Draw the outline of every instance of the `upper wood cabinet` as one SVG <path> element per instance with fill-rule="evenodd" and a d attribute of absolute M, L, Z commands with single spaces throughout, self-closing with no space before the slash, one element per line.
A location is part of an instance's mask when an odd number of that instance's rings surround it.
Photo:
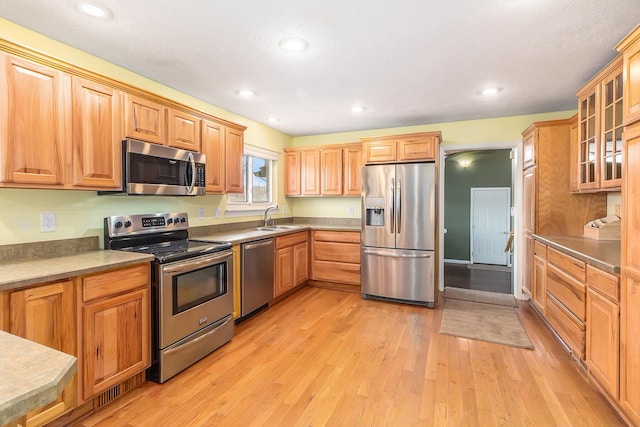
<path fill-rule="evenodd" d="M 225 129 L 225 150 L 224 154 L 225 160 L 225 189 L 227 193 L 241 193 L 244 191 L 243 172 L 244 138 L 244 130 L 227 127 Z"/>
<path fill-rule="evenodd" d="M 0 155 L 1 181 L 8 183 L 45 188 L 52 186 L 62 186 L 65 181 L 66 160 L 70 155 L 68 145 L 71 138 L 71 77 L 60 71 L 7 54 L 0 53 L 0 61 L 3 75 L 0 79 Z"/>
<path fill-rule="evenodd" d="M 201 133 L 200 118 L 194 115 L 174 109 L 168 109 L 168 138 L 167 142 L 169 146 L 197 152 L 201 152 L 201 142 L 200 131 Z"/>
<path fill-rule="evenodd" d="M 623 62 L 623 123 L 628 124 L 640 120 L 640 26 L 638 26 L 618 44 L 617 49 L 622 54 Z"/>
<path fill-rule="evenodd" d="M 207 120 L 202 120 L 201 145 L 201 152 L 206 155 L 206 168 L 205 172 L 206 186 L 206 193 L 212 193 L 223 194 L 225 191 L 225 134 L 226 128 L 222 125 L 213 121 Z"/>
<path fill-rule="evenodd" d="M 72 145 L 73 173 L 73 185 L 78 187 L 103 189 L 121 187 L 121 138 L 121 92 L 107 86 L 74 76 L 72 81 L 73 105 L 72 117 L 73 127 Z"/>
<path fill-rule="evenodd" d="M 438 149 L 441 139 L 441 132 L 425 132 L 421 133 L 368 138 L 362 138 L 364 160 L 365 164 L 378 163 L 405 162 L 426 161 L 435 160 L 438 153 Z"/>
<path fill-rule="evenodd" d="M 167 139 L 165 122 L 167 113 L 167 107 L 157 102 L 127 93 L 125 93 L 125 99 L 124 103 L 125 109 L 125 136 L 128 137 L 158 144 L 166 144 Z"/>
<path fill-rule="evenodd" d="M 573 193 L 579 191 L 579 180 L 578 157 L 578 119 L 577 114 L 570 118 L 569 124 L 570 128 L 569 133 L 570 154 L 569 158 L 570 180 L 570 188 Z"/>
<path fill-rule="evenodd" d="M 618 57 L 590 81 L 578 94 L 577 178 L 578 182 L 578 191 L 619 190 L 621 186 L 622 170 L 623 91 L 622 57 Z"/>
<path fill-rule="evenodd" d="M 343 191 L 343 152 L 342 148 L 325 148 L 321 150 L 321 195 L 342 195 Z"/>
<path fill-rule="evenodd" d="M 363 162 L 362 144 L 358 143 L 356 144 L 351 144 L 343 149 L 343 170 L 343 194 L 346 195 L 360 196 L 361 192 L 361 177 Z"/>
<path fill-rule="evenodd" d="M 303 148 L 285 149 L 285 196 L 325 196 L 360 195 L 360 181 L 362 162 L 362 143 L 349 143 Z"/>
<path fill-rule="evenodd" d="M 534 134 L 532 133 L 523 138 L 523 169 L 527 169 L 530 167 L 535 166 L 536 162 L 535 153 L 536 155 L 535 147 L 535 143 Z"/>

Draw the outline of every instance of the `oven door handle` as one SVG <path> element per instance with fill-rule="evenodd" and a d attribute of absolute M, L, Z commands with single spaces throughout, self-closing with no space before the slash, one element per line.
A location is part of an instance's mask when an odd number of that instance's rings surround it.
<path fill-rule="evenodd" d="M 196 338 L 188 341 L 183 344 L 177 346 L 164 351 L 165 357 L 176 351 L 181 351 L 190 346 L 192 346 L 202 341 L 207 339 L 230 321 L 232 320 L 232 316 L 229 316 L 225 321 L 217 326 L 212 330 L 208 332 L 203 335 Z"/>
<path fill-rule="evenodd" d="M 190 271 L 194 269 L 199 268 L 203 266 L 211 265 L 232 258 L 232 255 L 227 252 L 217 254 L 203 258 L 193 258 L 178 262 L 174 263 L 170 263 L 162 266 L 163 273 L 178 273 L 186 271 Z"/>

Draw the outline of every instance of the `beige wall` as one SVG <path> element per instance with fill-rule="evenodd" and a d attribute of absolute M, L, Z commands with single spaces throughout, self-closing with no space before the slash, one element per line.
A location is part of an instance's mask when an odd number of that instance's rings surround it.
<path fill-rule="evenodd" d="M 569 118 L 577 111 L 574 110 L 557 112 L 486 119 L 430 124 L 414 126 L 371 130 L 299 137 L 293 137 L 293 146 L 299 147 L 352 142 L 357 142 L 361 138 L 388 135 L 433 131 L 442 131 L 442 146 L 466 146 L 476 144 L 486 144 L 519 141 L 522 133 L 532 122 L 539 121 Z M 351 206 L 355 206 L 354 216 L 359 218 L 361 209 L 359 198 L 348 197 L 343 199 L 299 198 L 291 200 L 294 216 L 351 217 L 348 213 Z"/>

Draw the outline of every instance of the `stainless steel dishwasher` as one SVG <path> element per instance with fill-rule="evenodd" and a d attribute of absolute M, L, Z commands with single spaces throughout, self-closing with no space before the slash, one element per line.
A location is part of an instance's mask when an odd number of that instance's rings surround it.
<path fill-rule="evenodd" d="M 274 286 L 274 239 L 271 238 L 262 240 L 249 242 L 242 244 L 242 255 L 241 264 L 242 268 L 241 283 L 241 317 L 244 317 L 261 308 L 267 304 L 273 298 Z"/>

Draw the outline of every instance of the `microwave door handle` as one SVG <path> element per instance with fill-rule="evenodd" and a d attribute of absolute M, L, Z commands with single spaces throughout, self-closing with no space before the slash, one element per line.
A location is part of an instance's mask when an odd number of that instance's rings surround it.
<path fill-rule="evenodd" d="M 395 181 L 392 177 L 391 181 L 389 197 L 389 209 L 390 215 L 389 213 L 390 221 L 390 233 L 393 234 L 395 233 L 395 219 L 394 204 L 395 200 L 394 193 Z"/>
<path fill-rule="evenodd" d="M 191 181 L 188 185 L 187 190 L 188 190 L 188 194 L 192 194 L 193 190 L 195 186 L 196 172 L 196 164 L 192 153 L 190 151 L 187 158 L 187 159 L 190 164 L 191 170 Z"/>
<path fill-rule="evenodd" d="M 397 181 L 396 196 L 396 224 L 397 234 L 401 234 L 401 207 L 402 209 L 401 202 L 401 181 L 399 177 Z"/>

